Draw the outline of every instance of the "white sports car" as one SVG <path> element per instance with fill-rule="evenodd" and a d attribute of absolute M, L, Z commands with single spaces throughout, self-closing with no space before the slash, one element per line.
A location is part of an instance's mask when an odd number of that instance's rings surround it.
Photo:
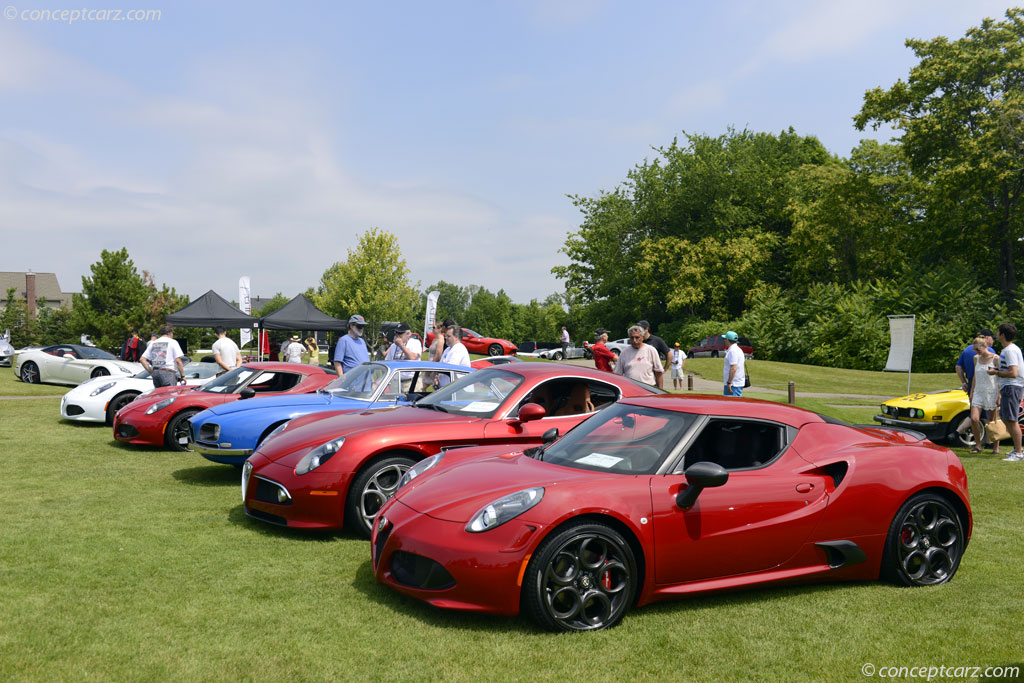
<path fill-rule="evenodd" d="M 9 330 L 2 336 L 0 336 L 0 366 L 10 366 L 12 362 L 12 359 L 16 352 L 10 342 Z"/>
<path fill-rule="evenodd" d="M 62 344 L 18 352 L 14 361 L 14 372 L 24 383 L 55 383 L 75 386 L 90 378 L 105 376 L 129 376 L 137 374 L 143 370 L 142 364 L 120 360 L 114 355 L 96 348 L 73 344 Z"/>
<path fill-rule="evenodd" d="M 104 422 L 108 425 L 112 425 L 114 416 L 118 410 L 141 394 L 150 392 L 154 387 L 150 373 L 144 370 L 138 374 L 130 377 L 104 377 L 91 378 L 66 393 L 61 399 L 60 414 L 63 419 L 84 422 Z M 213 378 L 221 368 L 215 363 L 196 362 L 184 365 L 186 384 L 192 386 L 200 385 Z"/>

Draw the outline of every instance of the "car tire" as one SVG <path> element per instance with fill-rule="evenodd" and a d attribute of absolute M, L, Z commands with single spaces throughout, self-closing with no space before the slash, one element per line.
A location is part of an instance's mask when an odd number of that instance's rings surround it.
<path fill-rule="evenodd" d="M 110 375 L 110 372 L 106 368 L 102 367 L 96 367 L 91 374 L 91 378 L 96 378 Z"/>
<path fill-rule="evenodd" d="M 580 520 L 569 524 L 546 538 L 534 553 L 525 572 L 522 597 L 523 609 L 543 628 L 558 631 L 589 631 L 613 627 L 619 623 L 633 602 L 637 584 L 637 567 L 633 552 L 629 544 L 619 532 L 605 524 Z"/>
<path fill-rule="evenodd" d="M 614 349 L 610 349 L 617 359 L 620 355 L 621 351 L 617 348 L 612 348 Z"/>
<path fill-rule="evenodd" d="M 108 403 L 105 421 L 108 426 L 112 426 L 116 414 L 119 410 L 132 401 L 140 394 L 137 392 L 125 392 L 116 396 Z"/>
<path fill-rule="evenodd" d="M 932 493 L 921 493 L 910 498 L 902 505 L 894 518 L 887 535 L 882 559 L 881 572 L 883 578 L 898 585 L 914 587 L 940 584 L 949 581 L 957 571 L 966 543 L 964 531 L 958 514 L 945 497 Z"/>
<path fill-rule="evenodd" d="M 488 356 L 498 356 L 503 355 L 503 350 L 500 344 L 494 343 L 496 344 L 491 344 L 488 348 Z"/>
<path fill-rule="evenodd" d="M 557 351 L 553 353 L 551 357 L 553 361 L 560 361 L 563 359 L 563 355 L 561 351 Z"/>
<path fill-rule="evenodd" d="M 346 501 L 346 520 L 352 531 L 369 540 L 373 519 L 377 512 L 396 492 L 401 478 L 410 467 L 416 463 L 416 459 L 402 455 L 390 455 L 375 460 L 366 465 L 357 475 L 350 486 Z"/>
<path fill-rule="evenodd" d="M 41 382 L 38 366 L 30 361 L 23 364 L 20 369 L 19 375 L 22 382 L 29 384 L 33 384 Z"/>
<path fill-rule="evenodd" d="M 182 445 L 179 441 L 179 437 L 183 435 L 188 436 L 188 420 L 193 416 L 199 413 L 199 410 L 191 409 L 187 409 L 182 411 L 173 417 L 168 423 L 165 433 L 165 445 L 169 448 L 175 451 L 184 452 L 189 450 L 186 445 Z"/>
<path fill-rule="evenodd" d="M 712 352 L 711 350 L 710 357 L 713 358 L 717 358 L 719 357 L 719 353 L 717 350 L 713 350 Z"/>

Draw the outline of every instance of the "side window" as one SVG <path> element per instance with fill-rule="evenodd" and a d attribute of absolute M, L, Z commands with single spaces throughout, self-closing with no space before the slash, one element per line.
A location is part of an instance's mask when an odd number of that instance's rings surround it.
<path fill-rule="evenodd" d="M 539 385 L 520 402 L 513 414 L 518 416 L 518 409 L 527 403 L 535 403 L 545 408 L 547 417 L 558 417 L 590 413 L 612 404 L 619 399 L 618 390 L 614 386 L 591 380 L 579 379 L 555 379 Z"/>
<path fill-rule="evenodd" d="M 392 376 L 378 400 L 385 401 L 394 400 L 401 394 L 401 373 L 396 371 Z"/>
<path fill-rule="evenodd" d="M 697 462 L 705 461 L 717 463 L 728 470 L 755 468 L 767 464 L 780 454 L 786 445 L 785 428 L 779 424 L 749 420 L 740 420 L 724 418 L 710 420 L 687 450 L 684 460 L 683 469 Z"/>
<path fill-rule="evenodd" d="M 264 393 L 283 392 L 295 386 L 301 380 L 301 375 L 285 372 L 264 372 L 247 386 L 251 388 L 257 393 Z"/>

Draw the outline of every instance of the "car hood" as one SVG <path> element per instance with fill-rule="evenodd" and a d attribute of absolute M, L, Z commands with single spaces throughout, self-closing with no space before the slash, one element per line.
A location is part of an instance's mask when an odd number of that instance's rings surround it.
<path fill-rule="evenodd" d="M 333 397 L 329 394 L 323 393 L 285 395 L 262 398 L 258 401 L 246 400 L 219 405 L 209 409 L 211 413 L 219 415 L 227 415 L 259 409 L 282 409 L 292 408 L 328 406 L 342 410 L 358 408 L 367 408 L 373 405 L 366 401 L 360 401 L 348 398 Z"/>
<path fill-rule="evenodd" d="M 260 452 L 269 460 L 286 465 L 295 465 L 310 447 L 341 437 L 349 438 L 358 433 L 373 430 L 385 430 L 390 437 L 397 432 L 415 431 L 421 427 L 434 427 L 445 424 L 464 424 L 479 421 L 480 418 L 449 414 L 437 411 L 409 406 L 392 407 L 341 413 L 324 416 L 306 416 L 310 420 L 288 428 L 262 447 Z"/>
<path fill-rule="evenodd" d="M 898 407 L 921 406 L 929 404 L 940 403 L 952 401 L 968 401 L 967 393 L 960 389 L 954 389 L 952 390 L 942 390 L 938 391 L 917 393 L 885 401 L 885 405 L 892 405 Z"/>
<path fill-rule="evenodd" d="M 523 455 L 521 451 L 514 451 L 478 458 L 462 460 L 448 467 L 443 466 L 435 472 L 427 472 L 398 492 L 397 499 L 414 510 L 438 519 L 465 524 L 483 507 L 504 496 L 526 489 L 539 486 L 549 489 L 554 486 L 585 483 L 608 475 L 604 473 L 575 469 L 543 462 Z"/>

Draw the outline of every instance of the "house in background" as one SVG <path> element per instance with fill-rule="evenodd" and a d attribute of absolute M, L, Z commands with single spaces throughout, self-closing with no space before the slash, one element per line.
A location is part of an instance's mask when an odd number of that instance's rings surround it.
<path fill-rule="evenodd" d="M 7 293 L 10 288 L 15 287 L 15 296 L 26 301 L 30 317 L 34 318 L 37 314 L 37 303 L 41 299 L 45 300 L 43 304 L 49 308 L 59 308 L 65 305 L 69 310 L 72 305 L 72 293 L 62 291 L 54 273 L 35 273 L 30 272 L 0 272 L 0 308 L 5 307 L 7 303 Z"/>

